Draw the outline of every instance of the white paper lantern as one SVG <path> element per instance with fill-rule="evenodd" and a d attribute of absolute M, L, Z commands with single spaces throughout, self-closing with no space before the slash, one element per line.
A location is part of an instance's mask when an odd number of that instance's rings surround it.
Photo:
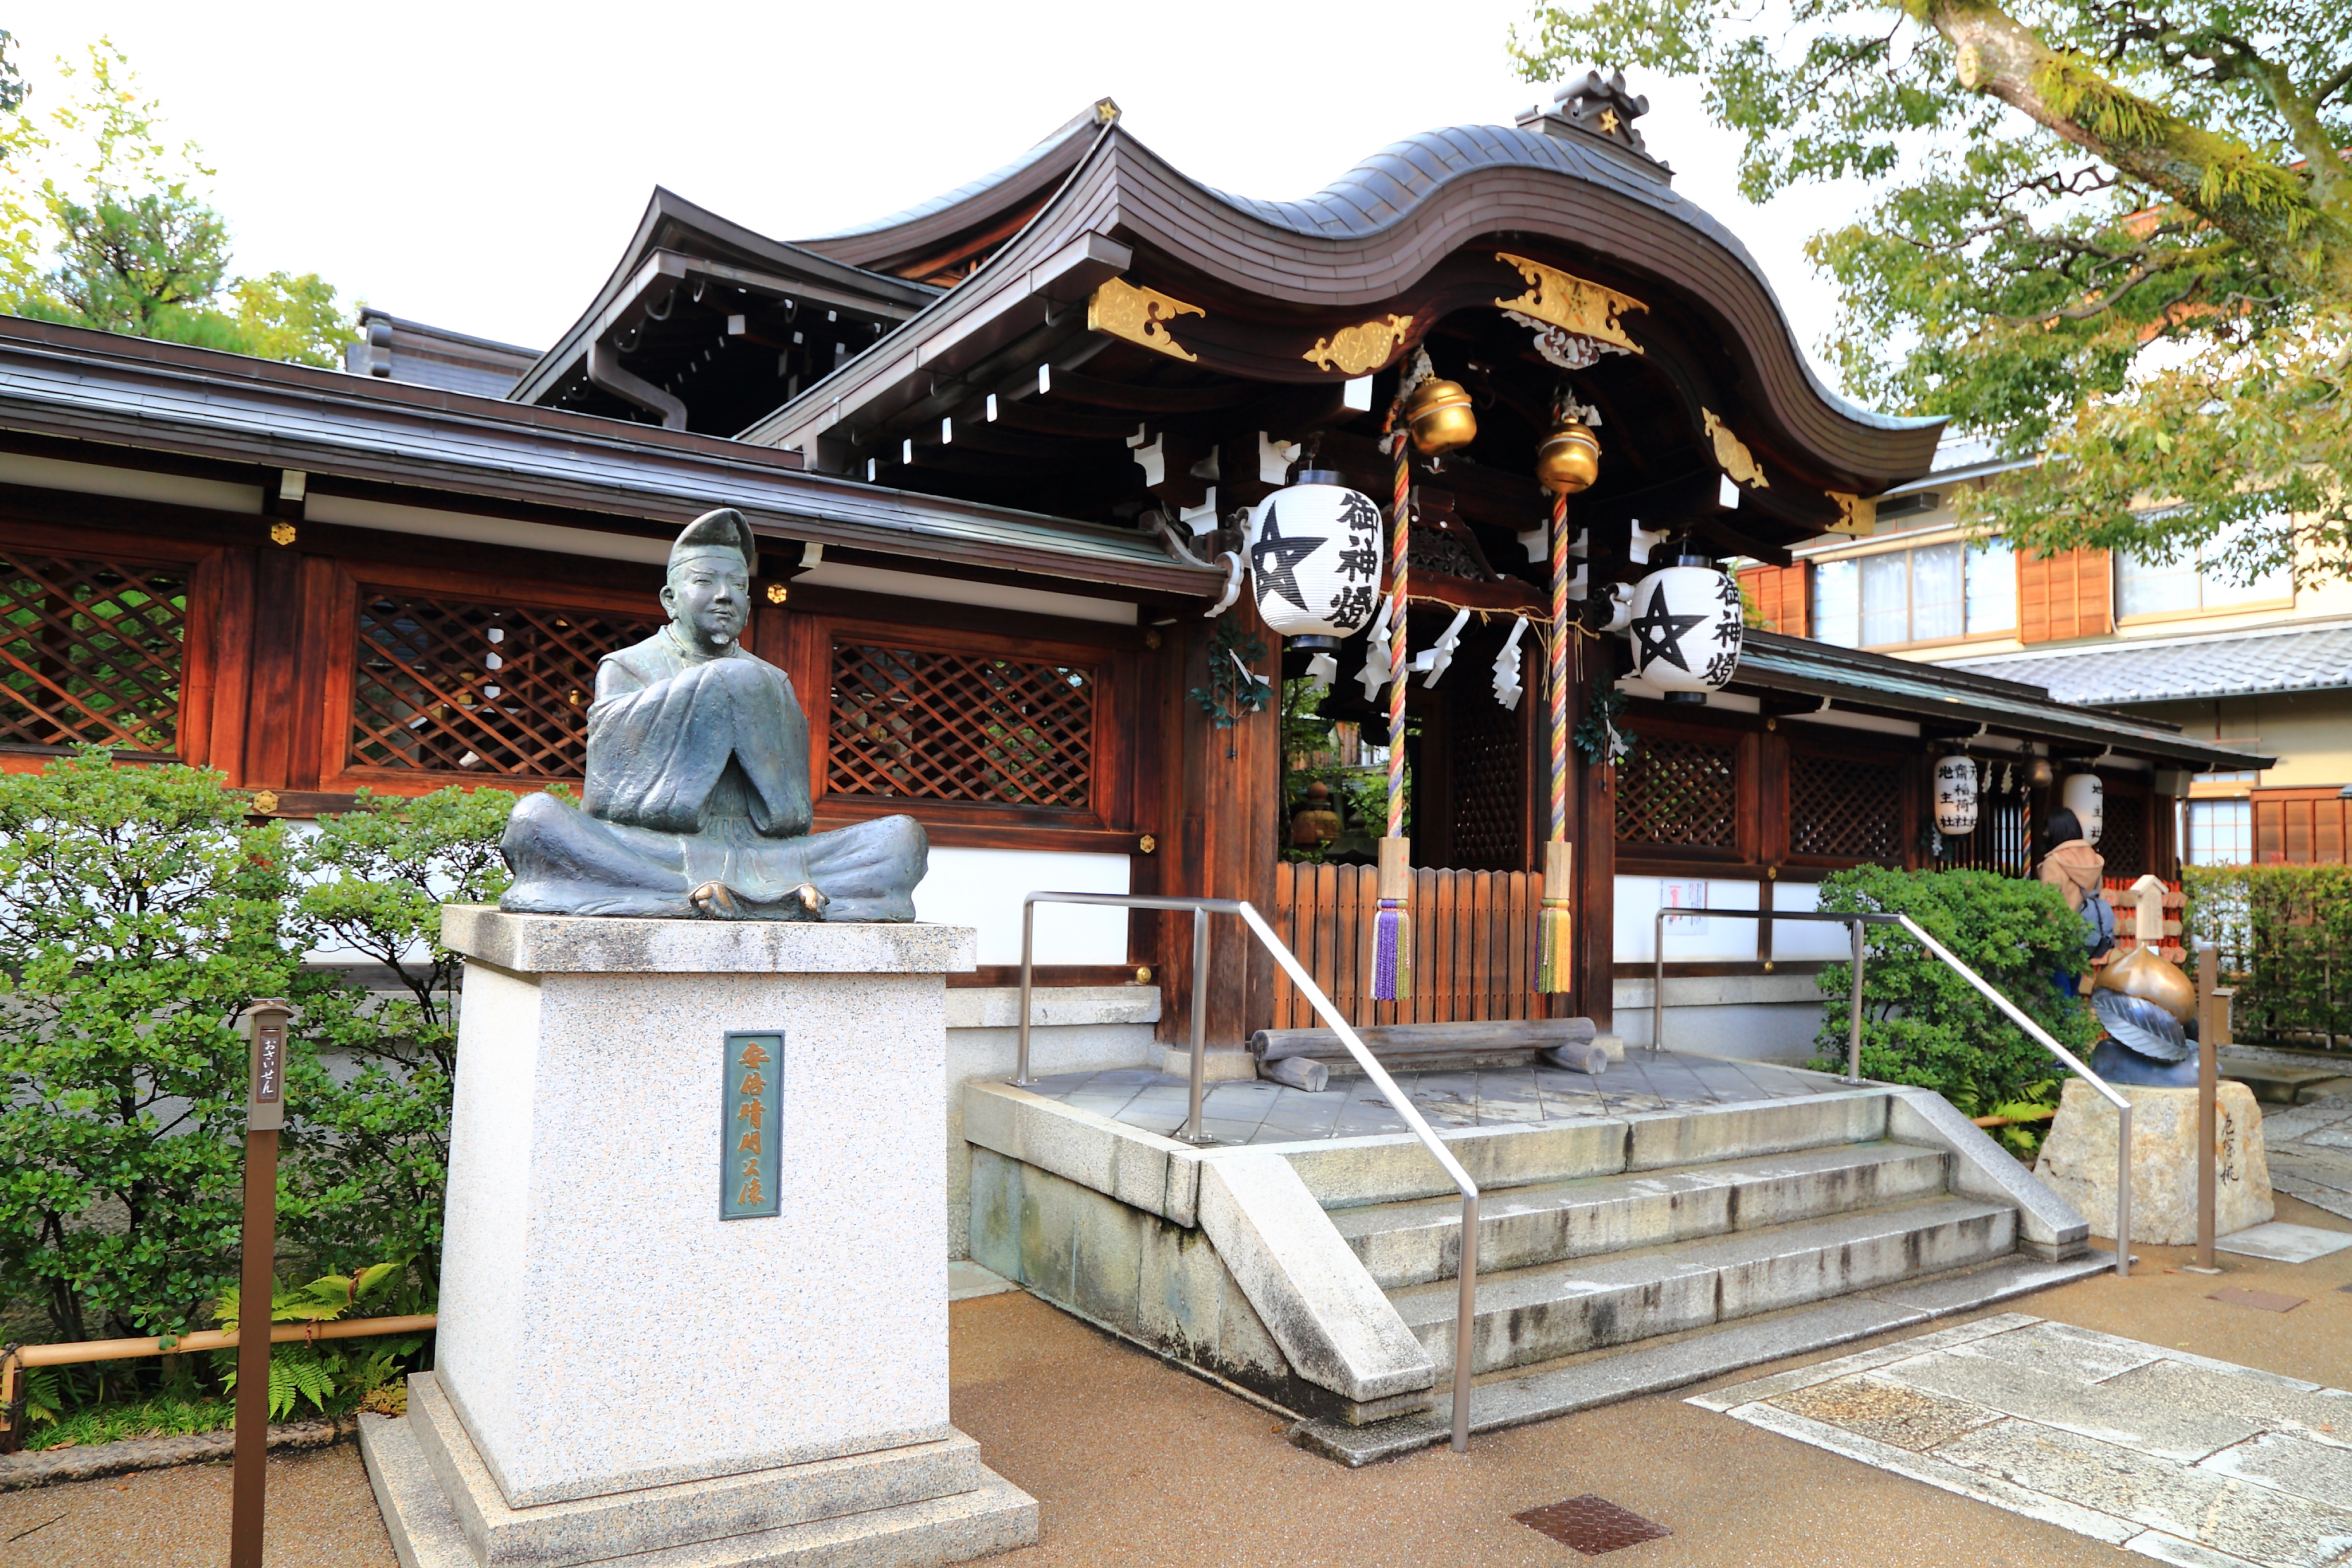
<path fill-rule="evenodd" d="M 1318 472 L 1261 500 L 1251 515 L 1245 542 L 1258 613 L 1271 629 L 1287 638 L 1339 638 L 1367 627 L 1378 609 L 1383 560 L 1382 515 L 1377 505 L 1364 494 L 1331 481 L 1338 475 Z"/>
<path fill-rule="evenodd" d="M 2095 846 L 2101 837 L 2104 823 L 2104 784 L 2097 775 L 2086 773 L 2069 774 L 2063 782 L 2061 793 L 2062 805 L 2074 813 L 2081 826 L 2085 841 Z"/>
<path fill-rule="evenodd" d="M 1936 764 L 1933 776 L 1935 825 L 1937 832 L 1949 837 L 1963 837 L 1972 834 L 1977 826 L 1979 811 L 1976 768 L 1971 761 L 1964 756 L 1954 755 L 1942 758 Z"/>
<path fill-rule="evenodd" d="M 1745 633 L 1738 581 L 1697 557 L 1685 555 L 1678 564 L 1650 573 L 1634 585 L 1626 632 L 1633 646 L 1636 676 L 1666 691 L 1669 700 L 1704 700 L 1705 694 L 1728 685 L 1736 672 Z"/>

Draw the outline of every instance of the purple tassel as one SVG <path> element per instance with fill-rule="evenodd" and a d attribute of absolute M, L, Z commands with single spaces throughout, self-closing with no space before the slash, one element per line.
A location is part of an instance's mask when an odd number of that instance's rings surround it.
<path fill-rule="evenodd" d="M 1403 900 L 1380 899 L 1375 921 L 1370 995 L 1375 1001 L 1394 1001 L 1410 996 L 1409 935 Z"/>

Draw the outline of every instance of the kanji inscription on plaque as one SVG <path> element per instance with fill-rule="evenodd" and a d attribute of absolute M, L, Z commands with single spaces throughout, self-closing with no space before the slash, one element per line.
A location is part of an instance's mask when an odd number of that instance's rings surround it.
<path fill-rule="evenodd" d="M 720 1184 L 720 1219 L 771 1217 L 780 1215 L 779 1187 L 784 1042 L 782 1032 L 730 1032 L 725 1036 L 721 1069 Z"/>

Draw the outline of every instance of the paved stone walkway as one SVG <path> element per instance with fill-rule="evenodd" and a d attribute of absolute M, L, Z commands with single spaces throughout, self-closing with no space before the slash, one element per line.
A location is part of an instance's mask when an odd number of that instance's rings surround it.
<path fill-rule="evenodd" d="M 1843 1087 L 1834 1076 L 1758 1063 L 1724 1060 L 1635 1047 L 1599 1079 L 1555 1068 L 1520 1068 L 1397 1073 L 1395 1081 L 1435 1130 L 1520 1124 L 1612 1115 L 1690 1104 L 1726 1103 L 1811 1095 Z M 1214 1082 L 1203 1089 L 1203 1132 L 1223 1144 L 1269 1143 L 1402 1132 L 1406 1124 L 1367 1078 L 1336 1078 L 1324 1092 L 1311 1093 L 1265 1080 Z M 1181 1130 L 1188 1113 L 1188 1080 L 1139 1068 L 1047 1077 L 1032 1087 L 1035 1093 L 1166 1136 Z"/>
<path fill-rule="evenodd" d="M 2023 1314 L 2005 1314 L 1696 1396 L 1686 1403 L 2183 1568 L 2319 1568 L 2352 1557 L 2352 1393 Z"/>
<path fill-rule="evenodd" d="M 2344 1217 L 2352 1218 L 2352 1095 L 2337 1095 L 2292 1108 L 2264 1108 L 2263 1130 L 2273 1187 Z"/>

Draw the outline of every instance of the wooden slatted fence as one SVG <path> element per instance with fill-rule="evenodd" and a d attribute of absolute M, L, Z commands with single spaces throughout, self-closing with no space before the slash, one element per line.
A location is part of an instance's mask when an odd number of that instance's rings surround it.
<path fill-rule="evenodd" d="M 1528 1018 L 1546 1016 L 1546 998 L 1533 989 L 1538 970 L 1537 931 L 1542 878 L 1535 873 L 1426 868 L 1416 870 L 1412 916 L 1413 955 L 1412 994 L 1402 1003 L 1370 999 L 1369 961 L 1377 901 L 1375 868 L 1282 863 L 1276 868 L 1274 928 L 1349 1022 L 1357 1026 Z M 1304 995 L 1276 973 L 1273 1027 L 1320 1026 Z"/>

